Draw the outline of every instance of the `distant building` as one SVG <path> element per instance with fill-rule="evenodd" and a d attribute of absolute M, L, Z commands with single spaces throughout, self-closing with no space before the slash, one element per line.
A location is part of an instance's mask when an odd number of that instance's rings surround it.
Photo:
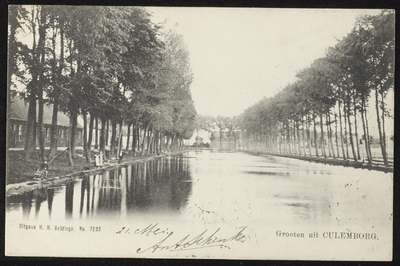
<path fill-rule="evenodd" d="M 195 140 L 197 141 L 194 143 L 198 146 L 201 146 L 203 143 L 203 138 L 199 136 L 196 136 Z"/>
<path fill-rule="evenodd" d="M 215 131 L 217 132 L 213 132 L 211 138 L 210 137 L 211 142 L 210 147 L 213 149 L 228 151 L 236 151 L 238 143 L 237 139 L 235 135 L 230 135 L 229 132 L 223 132 Z"/>
<path fill-rule="evenodd" d="M 10 109 L 10 119 L 8 125 L 8 138 L 7 140 L 10 148 L 23 148 L 25 144 L 27 124 L 28 110 L 29 105 L 24 102 L 19 96 L 15 96 L 12 100 Z M 63 113 L 59 112 L 58 114 L 57 129 L 58 136 L 57 145 L 59 147 L 66 147 L 68 143 L 69 117 Z M 43 126 L 45 134 L 44 142 L 46 147 L 50 146 L 51 126 L 52 114 L 52 105 L 44 105 Z M 76 134 L 76 145 L 82 145 L 83 135 L 83 127 L 78 123 Z M 36 145 L 38 145 L 39 133 L 37 130 L 36 139 Z"/>

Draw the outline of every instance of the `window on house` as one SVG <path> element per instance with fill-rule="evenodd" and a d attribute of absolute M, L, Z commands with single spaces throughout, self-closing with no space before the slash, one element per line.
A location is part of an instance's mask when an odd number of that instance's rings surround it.
<path fill-rule="evenodd" d="M 47 128 L 46 131 L 46 141 L 49 142 L 50 140 L 50 128 Z"/>
<path fill-rule="evenodd" d="M 14 142 L 17 142 L 18 140 L 18 126 L 19 125 L 15 124 L 14 123 L 12 131 L 14 140 Z"/>
<path fill-rule="evenodd" d="M 18 132 L 18 141 L 21 142 L 22 140 L 22 125 L 19 125 Z"/>

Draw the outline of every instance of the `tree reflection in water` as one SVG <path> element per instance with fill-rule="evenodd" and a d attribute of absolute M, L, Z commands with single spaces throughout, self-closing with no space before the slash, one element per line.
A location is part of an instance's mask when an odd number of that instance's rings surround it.
<path fill-rule="evenodd" d="M 39 189 L 18 198 L 17 202 L 13 200 L 12 204 L 18 203 L 22 208 L 23 217 L 29 218 L 33 206 L 35 210 L 35 218 L 39 215 L 40 211 L 44 212 L 41 204 L 47 200 L 48 217 L 50 218 L 53 212 L 62 212 L 62 210 L 53 208 L 53 202 L 60 202 L 59 198 L 65 197 L 65 201 L 61 199 L 61 202 L 65 202 L 65 219 L 84 218 L 98 215 L 117 216 L 123 216 L 139 212 L 157 212 L 164 211 L 177 213 L 187 204 L 192 188 L 190 171 L 187 158 L 178 156 L 170 158 L 160 158 L 115 169 L 99 174 L 87 176 L 80 180 L 68 183 L 65 186 Z M 74 197 L 74 190 L 81 194 Z"/>
<path fill-rule="evenodd" d="M 72 218 L 73 206 L 73 201 L 74 187 L 74 183 L 72 182 L 68 183 L 67 183 L 65 191 L 65 217 L 68 218 Z"/>
<path fill-rule="evenodd" d="M 84 207 L 86 197 L 86 209 L 87 213 L 109 214 L 112 215 L 118 214 L 125 215 L 137 211 L 163 210 L 172 211 L 178 211 L 187 203 L 192 187 L 190 172 L 188 169 L 188 159 L 180 156 L 172 159 L 164 158 L 148 161 L 109 171 L 99 175 L 92 176 L 83 180 L 81 186 L 81 192 L 80 213 L 82 214 Z"/>

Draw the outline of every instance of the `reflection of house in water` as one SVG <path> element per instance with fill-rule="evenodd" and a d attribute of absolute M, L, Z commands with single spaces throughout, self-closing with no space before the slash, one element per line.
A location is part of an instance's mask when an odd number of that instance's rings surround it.
<path fill-rule="evenodd" d="M 122 189 L 125 189 L 121 185 L 121 180 L 122 178 L 120 172 L 121 169 L 113 169 L 115 170 L 108 171 L 99 177 L 100 186 L 98 190 L 99 195 L 98 204 L 98 211 L 101 212 L 105 211 L 108 212 L 113 211 L 111 212 L 116 212 L 120 211 L 121 207 L 121 197 Z"/>
<path fill-rule="evenodd" d="M 156 209 L 163 210 L 172 210 L 176 211 L 181 207 L 186 204 L 191 188 L 191 183 L 187 182 L 184 182 L 183 178 L 191 179 L 187 173 L 183 174 L 183 169 L 187 169 L 187 159 L 177 157 L 173 159 L 161 158 L 128 167 L 127 170 L 133 172 L 130 179 L 128 175 L 127 203 L 127 211 Z M 182 166 L 186 164 L 186 168 Z"/>
<path fill-rule="evenodd" d="M 214 150 L 214 149 L 224 151 L 236 151 L 238 148 L 238 143 L 237 138 L 235 132 L 234 132 L 215 131 L 217 132 L 213 132 L 210 139 L 211 141 L 210 147 Z"/>

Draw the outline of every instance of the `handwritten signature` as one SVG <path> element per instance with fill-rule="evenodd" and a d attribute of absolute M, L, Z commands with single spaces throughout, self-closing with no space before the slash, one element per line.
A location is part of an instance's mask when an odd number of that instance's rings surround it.
<path fill-rule="evenodd" d="M 133 231 L 133 234 L 139 235 L 143 235 L 147 237 L 161 235 L 166 235 L 162 240 L 148 247 L 144 248 L 139 248 L 135 251 L 138 253 L 153 252 L 164 250 L 171 251 L 178 251 L 193 250 L 197 249 L 217 247 L 231 249 L 226 244 L 230 242 L 238 242 L 242 243 L 245 242 L 246 237 L 243 233 L 247 227 L 246 226 L 236 233 L 229 237 L 223 238 L 217 235 L 221 229 L 220 227 L 211 233 L 208 233 L 208 228 L 196 236 L 192 237 L 189 233 L 181 239 L 175 242 L 171 236 L 174 235 L 174 231 L 169 231 L 168 228 L 162 230 L 158 225 L 158 223 L 155 224 L 151 224 L 143 229 L 137 229 Z M 130 228 L 122 227 L 123 228 L 115 233 L 117 234 L 130 234 Z M 175 243 L 173 244 L 167 244 L 170 243 Z"/>

